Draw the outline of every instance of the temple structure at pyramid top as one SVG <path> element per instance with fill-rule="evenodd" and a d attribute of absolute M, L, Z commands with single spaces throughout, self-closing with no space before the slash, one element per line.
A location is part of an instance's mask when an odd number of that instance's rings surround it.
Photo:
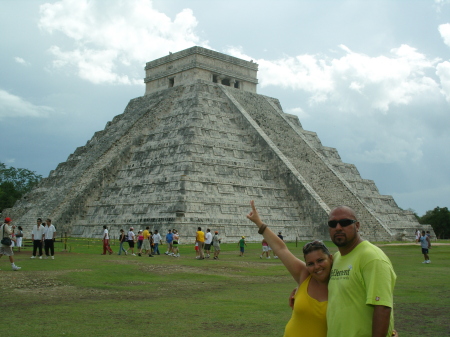
<path fill-rule="evenodd" d="M 250 241 L 262 240 L 256 228 L 245 216 L 249 211 L 249 200 L 254 200 L 265 222 L 276 232 L 282 232 L 286 240 L 328 239 L 327 215 L 335 206 L 348 205 L 355 210 L 361 223 L 360 232 L 363 238 L 376 241 L 412 238 L 419 225 L 413 213 L 399 208 L 391 196 L 381 195 L 373 181 L 362 178 L 354 165 L 342 162 L 336 149 L 322 145 L 316 133 L 304 130 L 297 116 L 284 113 L 279 100 L 256 93 L 258 64 L 199 47 L 193 47 L 146 63 L 145 95 L 131 100 L 123 113 L 114 117 L 83 146 L 79 147 L 62 163 L 10 209 L 4 210 L 2 216 L 11 216 L 15 224 L 24 227 L 25 237 L 30 237 L 31 228 L 38 217 L 52 219 L 59 232 L 78 237 L 102 237 L 102 225 L 107 225 L 113 238 L 122 229 L 157 229 L 162 233 L 174 228 L 178 230 L 183 242 L 192 242 L 198 226 L 220 232 L 223 242 L 237 242 L 243 234 Z"/>
<path fill-rule="evenodd" d="M 146 74 L 145 82 L 146 86 L 145 94 L 147 95 L 171 87 L 190 84 L 197 80 L 203 80 L 207 82 L 216 83 L 246 91 L 256 93 L 256 89 L 258 82 L 257 77 L 258 65 L 252 61 L 247 61 L 198 46 L 195 46 L 188 49 L 174 53 L 147 63 L 145 68 Z"/>

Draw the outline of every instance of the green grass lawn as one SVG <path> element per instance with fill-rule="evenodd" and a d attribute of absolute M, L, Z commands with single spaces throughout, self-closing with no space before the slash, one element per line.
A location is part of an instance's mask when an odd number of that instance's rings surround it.
<path fill-rule="evenodd" d="M 47 336 L 98 336 L 141 335 L 159 336 L 178 335 L 185 337 L 202 335 L 213 336 L 283 336 L 284 327 L 292 314 L 288 304 L 288 295 L 296 285 L 279 260 L 259 258 L 261 245 L 256 243 L 248 244 L 244 258 L 238 257 L 238 244 L 223 244 L 220 260 L 196 260 L 193 245 L 180 246 L 181 258 L 175 258 L 163 255 L 152 258 L 135 256 L 101 255 L 101 242 L 97 240 L 80 240 L 70 239 L 65 247 L 62 242 L 56 244 L 55 260 L 30 259 L 31 247 L 15 255 L 16 264 L 23 268 L 17 272 L 11 271 L 9 263 L 4 256 L 0 261 L 1 302 L 3 310 L 3 322 L 0 326 L 0 336 L 33 336 L 40 333 Z M 401 336 L 450 336 L 449 312 L 450 308 L 450 246 L 434 246 L 430 252 L 431 264 L 422 264 L 422 257 L 419 245 L 381 246 L 391 259 L 398 277 L 395 292 L 395 325 Z M 302 244 L 288 243 L 289 248 L 300 257 Z M 333 252 L 337 251 L 332 243 L 327 243 Z M 118 252 L 117 244 L 111 247 Z"/>

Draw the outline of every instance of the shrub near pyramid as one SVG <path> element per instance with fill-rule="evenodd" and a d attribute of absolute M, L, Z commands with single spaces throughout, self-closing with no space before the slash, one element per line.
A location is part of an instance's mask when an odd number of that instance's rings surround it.
<path fill-rule="evenodd" d="M 249 210 L 249 201 L 253 199 L 266 223 L 275 231 L 281 231 L 287 240 L 329 239 L 326 221 L 329 210 L 340 205 L 347 205 L 355 209 L 362 224 L 361 233 L 364 238 L 377 241 L 398 239 L 407 234 L 408 239 L 419 225 L 412 212 L 401 210 L 391 196 L 380 195 L 373 181 L 362 179 L 354 165 L 343 163 L 335 149 L 323 146 L 315 133 L 303 130 L 298 117 L 284 113 L 278 100 L 256 94 L 258 64 L 199 47 L 193 47 L 146 63 L 146 95 L 131 100 L 123 114 L 117 116 L 83 146 L 78 148 L 34 189 L 4 213 L 29 232 L 38 216 L 51 217 L 60 232 L 79 237 L 102 237 L 102 225 L 110 226 L 112 234 L 128 227 L 158 229 L 162 234 L 175 227 L 190 243 L 198 226 L 219 231 L 225 242 L 236 242 L 243 234 L 249 241 L 261 239 L 254 227 L 245 217 Z"/>

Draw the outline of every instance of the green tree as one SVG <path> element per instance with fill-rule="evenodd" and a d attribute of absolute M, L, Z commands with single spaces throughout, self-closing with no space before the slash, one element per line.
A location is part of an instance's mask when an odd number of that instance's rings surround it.
<path fill-rule="evenodd" d="M 27 169 L 10 167 L 8 168 L 5 164 L 0 162 L 0 212 L 6 208 L 12 207 L 16 201 L 38 184 L 42 177 L 34 172 Z"/>
<path fill-rule="evenodd" d="M 437 207 L 433 210 L 428 210 L 425 215 L 419 218 L 419 223 L 424 224 L 430 224 L 432 227 L 438 239 L 445 239 L 450 238 L 450 212 L 447 207 L 439 208 L 441 207 Z"/>

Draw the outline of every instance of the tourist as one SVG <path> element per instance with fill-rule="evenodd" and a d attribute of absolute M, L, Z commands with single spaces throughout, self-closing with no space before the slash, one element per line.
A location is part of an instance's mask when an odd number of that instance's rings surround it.
<path fill-rule="evenodd" d="M 113 252 L 110 246 L 109 239 L 109 233 L 106 225 L 104 225 L 103 228 L 103 251 L 102 255 L 106 255 L 106 251 L 110 252 L 109 253 L 109 255 L 113 254 Z"/>
<path fill-rule="evenodd" d="M 21 226 L 19 226 L 17 227 L 18 231 L 15 235 L 16 239 L 16 244 L 14 245 L 18 248 L 18 252 L 20 252 L 23 245 L 23 230 Z"/>
<path fill-rule="evenodd" d="M 264 238 L 262 241 L 262 254 L 260 255 L 260 259 L 262 259 L 265 255 L 268 260 L 270 258 L 269 253 L 269 246 L 266 240 Z"/>
<path fill-rule="evenodd" d="M 9 259 L 13 271 L 17 271 L 21 269 L 21 267 L 16 266 L 14 262 L 14 253 L 11 247 L 11 246 L 0 244 L 0 258 L 4 255 L 9 257 Z M 11 222 L 12 222 L 11 218 L 7 217 L 4 220 L 4 224 L 2 225 L 1 232 L 1 236 L 2 240 L 3 238 L 11 236 L 14 231 L 15 227 L 14 225 L 10 227 Z"/>
<path fill-rule="evenodd" d="M 120 228 L 119 241 L 119 250 L 118 255 L 121 255 L 122 250 L 127 256 L 127 252 L 123 246 L 124 244 L 127 240 L 127 236 L 122 228 L 121 230 Z"/>
<path fill-rule="evenodd" d="M 204 259 L 204 251 L 203 253 L 205 238 L 205 234 L 201 229 L 201 227 L 198 227 L 196 234 L 196 242 L 198 246 L 198 256 L 195 257 L 198 259 Z"/>
<path fill-rule="evenodd" d="M 305 262 L 298 259 L 290 252 L 283 241 L 272 232 L 260 218 L 253 201 L 251 201 L 252 211 L 246 216 L 257 225 L 259 229 L 258 233 L 262 234 L 298 284 L 299 288 L 295 295 L 292 316 L 286 327 L 284 337 L 293 336 L 297 337 L 310 336 L 321 337 L 330 336 L 361 336 L 386 337 L 391 335 L 393 331 L 389 324 L 391 308 L 385 305 L 392 303 L 392 292 L 395 281 L 395 275 L 388 259 L 381 250 L 367 242 L 360 240 L 358 232 L 359 224 L 353 211 L 347 207 L 341 207 L 334 210 L 330 213 L 329 220 L 330 236 L 339 249 L 333 265 L 333 258 L 325 245 L 320 241 L 314 241 L 307 244 L 303 247 Z M 378 267 L 361 270 L 361 263 L 366 259 Z M 348 268 L 349 264 L 343 261 L 348 257 L 352 258 L 351 265 L 356 268 Z M 368 285 L 360 281 L 363 277 L 360 273 L 364 273 L 364 280 L 368 277 Z M 371 294 L 372 289 L 381 294 L 381 298 Z M 383 313 L 389 312 L 388 316 L 383 315 L 379 316 L 380 305 Z M 377 251 L 374 258 L 370 256 L 375 247 Z M 348 317 L 359 317 L 354 319 L 349 324 Z M 336 317 L 341 317 L 340 321 L 336 321 Z M 358 288 L 362 294 L 356 293 Z M 338 296 L 343 297 L 336 302 Z"/>
<path fill-rule="evenodd" d="M 137 236 L 137 249 L 139 250 L 138 255 L 141 256 L 140 254 L 142 247 L 142 245 L 144 240 L 143 231 L 141 230 L 139 230 Z"/>
<path fill-rule="evenodd" d="M 422 231 L 422 234 L 420 238 L 419 237 L 419 241 L 421 245 L 422 254 L 424 255 L 424 261 L 421 263 L 427 264 L 431 263 L 431 262 L 429 258 L 429 250 L 431 247 L 431 242 L 429 236 L 426 235 L 425 231 Z"/>
<path fill-rule="evenodd" d="M 154 247 L 154 255 L 160 255 L 159 246 L 160 243 L 162 239 L 161 235 L 159 234 L 158 230 L 155 230 L 153 235 Z"/>
<path fill-rule="evenodd" d="M 199 249 L 198 242 L 195 242 L 195 246 L 194 247 L 196 254 L 196 259 L 200 258 L 199 257 Z"/>
<path fill-rule="evenodd" d="M 136 256 L 135 252 L 134 254 L 135 235 L 133 231 L 134 231 L 134 228 L 132 227 L 131 226 L 127 234 L 127 240 L 129 247 L 127 250 L 127 252 L 131 249 L 132 256 Z"/>
<path fill-rule="evenodd" d="M 243 247 L 247 246 L 245 240 L 245 236 L 242 236 L 238 243 L 238 245 L 240 249 L 240 251 L 239 256 L 242 257 L 244 256 L 244 252 L 245 248 Z"/>
<path fill-rule="evenodd" d="M 166 235 L 165 239 L 167 244 L 167 249 L 165 253 L 165 255 L 173 255 L 173 251 L 172 253 L 173 247 L 173 234 L 171 229 L 169 229 L 167 234 Z"/>
<path fill-rule="evenodd" d="M 279 231 L 277 236 L 284 242 L 284 238 L 281 231 Z M 274 252 L 274 259 L 278 259 L 278 257 Z"/>
<path fill-rule="evenodd" d="M 391 262 L 381 249 L 362 239 L 359 233 L 360 225 L 354 210 L 346 206 L 341 206 L 332 210 L 329 215 L 328 222 L 330 238 L 338 248 L 338 252 L 333 257 L 333 268 L 328 287 L 328 309 L 327 314 L 328 336 L 339 336 L 354 337 L 367 336 L 380 337 L 391 336 L 394 326 L 393 309 L 393 294 L 396 278 Z M 352 318 L 351 324 L 347 321 Z"/>
<path fill-rule="evenodd" d="M 221 240 L 219 236 L 219 232 L 217 231 L 215 231 L 215 235 L 214 235 L 212 240 L 214 251 L 214 259 L 216 259 L 217 260 L 220 253 L 220 246 Z"/>
<path fill-rule="evenodd" d="M 31 259 L 35 259 L 37 251 L 39 250 L 39 259 L 42 259 L 42 244 L 44 240 L 45 229 L 43 225 L 42 224 L 42 220 L 43 219 L 39 218 L 37 220 L 37 224 L 33 226 L 32 233 L 33 248 L 33 252 L 31 258 Z"/>
<path fill-rule="evenodd" d="M 152 253 L 151 252 L 151 244 L 150 240 L 151 234 L 150 236 L 149 226 L 147 226 L 145 230 L 144 230 L 142 234 L 143 238 L 143 242 L 140 250 L 138 255 L 141 256 L 142 251 L 144 251 L 144 254 L 148 254 L 149 257 L 153 257 Z"/>
<path fill-rule="evenodd" d="M 204 246 L 205 252 L 205 257 L 208 258 L 210 257 L 210 253 L 212 241 L 212 234 L 209 228 L 208 228 L 205 235 L 205 248 Z"/>
<path fill-rule="evenodd" d="M 173 251 L 172 249 L 173 253 L 172 256 L 176 257 L 180 257 L 178 245 L 179 245 L 179 234 L 177 230 L 175 229 L 173 229 Z"/>
<path fill-rule="evenodd" d="M 258 233 L 262 234 L 268 245 L 272 246 L 277 255 L 290 273 L 299 287 L 295 297 L 295 302 L 291 318 L 285 328 L 285 337 L 325 337 L 327 333 L 326 315 L 327 305 L 328 282 L 332 264 L 332 257 L 327 248 L 321 241 L 314 241 L 306 244 L 303 248 L 303 252 L 306 263 L 302 261 L 293 255 L 282 240 L 262 222 L 256 209 L 253 200 L 251 203 L 252 210 L 246 217 L 256 224 L 259 229 Z"/>
<path fill-rule="evenodd" d="M 421 236 L 421 233 L 419 229 L 417 229 L 415 233 L 415 237 L 416 243 L 419 243 L 419 240 Z"/>
<path fill-rule="evenodd" d="M 44 246 L 46 257 L 47 260 L 50 255 L 52 260 L 53 258 L 54 260 L 54 245 L 56 233 L 56 229 L 54 225 L 52 223 L 51 219 L 47 218 L 46 220 L 46 224 L 44 234 Z"/>

